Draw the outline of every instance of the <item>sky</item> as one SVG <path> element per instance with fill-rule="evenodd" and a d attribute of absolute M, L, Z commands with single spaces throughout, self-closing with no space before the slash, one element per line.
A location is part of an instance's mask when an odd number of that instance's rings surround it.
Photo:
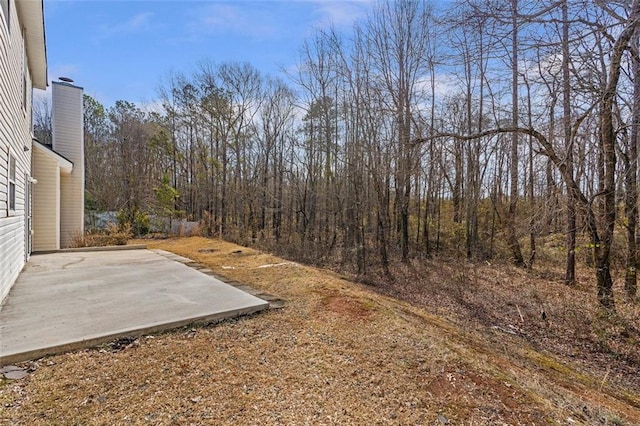
<path fill-rule="evenodd" d="M 365 17 L 373 4 L 367 0 L 184 0 L 180 1 L 166 0 L 44 0 L 49 81 L 55 81 L 61 76 L 71 78 L 89 94 L 108 108 L 118 100 L 126 100 L 141 105 L 152 103 L 158 97 L 157 89 L 170 74 L 182 72 L 188 75 L 196 69 L 199 62 L 248 62 L 265 74 L 276 76 L 295 66 L 302 43 L 316 29 L 333 25 L 339 30 L 350 30 L 355 21 Z"/>

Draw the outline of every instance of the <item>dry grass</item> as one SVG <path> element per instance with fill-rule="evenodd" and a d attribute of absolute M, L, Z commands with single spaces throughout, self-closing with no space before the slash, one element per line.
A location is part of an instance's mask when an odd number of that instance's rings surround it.
<path fill-rule="evenodd" d="M 585 267 L 579 268 L 578 283 L 571 287 L 564 284 L 561 270 L 550 263 L 540 265 L 532 272 L 504 264 L 499 265 L 439 261 L 435 262 L 416 262 L 410 265 L 394 266 L 395 280 L 377 283 L 375 290 L 410 302 L 448 319 L 463 328 L 470 328 L 485 335 L 497 330 L 516 335 L 528 344 L 551 353 L 567 362 L 577 363 L 587 372 L 600 376 L 607 375 L 607 379 L 640 391 L 640 303 L 623 298 L 623 276 L 616 280 L 617 309 L 615 314 L 604 314 L 597 303 L 593 271 Z"/>
<path fill-rule="evenodd" d="M 74 248 L 89 247 L 99 247 L 119 245 L 126 245 L 128 241 L 132 238 L 131 226 L 119 227 L 114 224 L 110 224 L 106 230 L 88 231 L 81 233 L 76 233 L 73 237 L 70 247 Z"/>
<path fill-rule="evenodd" d="M 146 243 L 191 258 L 232 281 L 242 282 L 287 300 L 284 309 L 219 324 L 144 337 L 121 349 L 113 346 L 52 357 L 28 364 L 35 371 L 25 380 L 0 384 L 0 424 L 343 424 L 440 424 L 446 418 L 450 424 L 481 425 L 515 424 L 640 424 L 640 396 L 630 387 L 580 369 L 530 345 L 524 338 L 495 329 L 481 330 L 462 321 L 450 322 L 414 304 L 384 296 L 327 271 L 297 265 L 264 253 L 220 241 L 196 237 Z"/>

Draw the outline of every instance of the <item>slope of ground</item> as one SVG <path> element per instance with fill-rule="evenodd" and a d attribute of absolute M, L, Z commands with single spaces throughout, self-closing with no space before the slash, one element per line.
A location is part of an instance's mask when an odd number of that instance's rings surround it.
<path fill-rule="evenodd" d="M 465 329 L 472 329 L 490 338 L 495 330 L 515 336 L 539 350 L 552 353 L 564 361 L 579 365 L 582 370 L 640 392 L 640 302 L 626 300 L 623 289 L 624 277 L 618 277 L 615 292 L 617 296 L 616 312 L 606 312 L 600 309 L 596 297 L 593 271 L 585 267 L 580 267 L 576 286 L 564 285 L 561 272 L 556 265 L 548 263 L 530 271 L 504 264 L 498 265 L 438 260 L 434 261 L 416 261 L 409 265 L 394 265 L 394 280 L 379 279 L 373 287 L 378 292 L 408 301 L 448 320 Z"/>
<path fill-rule="evenodd" d="M 633 386 L 608 379 L 531 345 L 520 336 L 498 328 L 483 330 L 435 315 L 429 309 L 377 293 L 364 286 L 352 283 L 333 273 L 296 264 L 257 251 L 216 240 L 189 238 L 155 242 L 151 245 L 197 260 L 230 281 L 244 283 L 287 300 L 285 308 L 215 325 L 191 328 L 49 358 L 26 364 L 33 371 L 25 380 L 0 382 L 0 424 L 11 424 L 437 424 L 493 425 L 504 424 L 640 424 L 640 396 Z"/>

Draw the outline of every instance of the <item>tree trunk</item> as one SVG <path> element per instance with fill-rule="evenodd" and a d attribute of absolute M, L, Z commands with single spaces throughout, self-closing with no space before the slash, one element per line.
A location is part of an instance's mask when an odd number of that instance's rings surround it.
<path fill-rule="evenodd" d="M 512 135 L 510 173 L 510 193 L 509 206 L 505 221 L 507 243 L 512 253 L 512 261 L 516 266 L 523 267 L 525 264 L 518 239 L 516 228 L 517 203 L 519 194 L 518 187 L 519 178 L 518 167 L 518 155 L 519 133 L 515 131 Z M 512 0 L 512 126 L 518 127 L 518 21 L 517 17 L 518 5 L 518 0 Z"/>
<path fill-rule="evenodd" d="M 602 104 L 600 111 L 600 139 L 604 157 L 604 202 L 603 211 L 604 227 L 601 247 L 595 247 L 596 253 L 598 297 L 600 304 L 607 309 L 615 309 L 612 284 L 609 268 L 610 255 L 613 241 L 616 213 L 616 188 L 615 183 L 616 147 L 616 138 L 613 120 L 614 101 L 617 94 L 617 88 L 621 71 L 621 65 L 622 57 L 631 40 L 636 34 L 638 25 L 637 21 L 640 16 L 640 4 L 638 0 L 634 0 L 630 12 L 628 23 L 614 44 L 611 55 L 611 61 L 609 65 L 609 78 L 604 89 Z"/>
<path fill-rule="evenodd" d="M 597 294 L 598 300 L 601 306 L 609 310 L 614 310 L 615 308 L 613 289 L 613 283 L 610 271 L 610 251 L 605 247 L 596 247 L 595 252 L 597 287 Z"/>
<path fill-rule="evenodd" d="M 627 228 L 627 256 L 625 282 L 625 291 L 628 297 L 633 300 L 637 294 L 637 273 L 638 255 L 636 239 L 636 233 L 638 214 L 637 171 L 638 163 L 638 147 L 640 127 L 640 61 L 637 56 L 633 56 L 633 73 L 634 83 L 632 124 L 627 163 L 629 167 L 626 173 L 626 190 L 627 194 L 625 208 L 626 214 L 628 219 Z M 633 37 L 632 43 L 636 52 L 640 46 L 640 34 Z"/>
<path fill-rule="evenodd" d="M 573 150 L 571 120 L 572 120 L 571 107 L 571 87 L 569 77 L 569 59 L 570 61 L 569 39 L 568 0 L 562 2 L 562 50 L 563 54 L 562 61 L 563 103 L 563 123 L 565 150 L 565 159 L 567 166 L 567 172 L 573 176 Z M 575 284 L 575 257 L 576 235 L 576 210 L 575 199 L 567 186 L 566 240 L 566 248 L 567 252 L 565 274 L 565 284 L 570 285 Z"/>

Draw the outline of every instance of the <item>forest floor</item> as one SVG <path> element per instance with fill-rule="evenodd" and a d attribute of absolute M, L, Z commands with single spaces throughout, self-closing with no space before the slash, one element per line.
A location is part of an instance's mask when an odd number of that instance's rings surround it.
<path fill-rule="evenodd" d="M 579 283 L 571 288 L 562 284 L 560 272 L 528 272 L 505 265 L 469 264 L 462 262 L 426 261 L 403 266 L 393 280 L 374 286 L 361 285 L 335 272 L 301 265 L 264 253 L 218 240 L 195 237 L 147 242 L 150 247 L 168 250 L 201 263 L 229 281 L 243 283 L 286 300 L 284 308 L 220 323 L 183 329 L 47 358 L 23 364 L 31 373 L 22 380 L 0 380 L 0 424 L 314 424 L 492 425 L 595 424 L 640 425 L 640 376 L 638 353 L 640 307 L 618 299 L 617 315 L 602 315 L 597 307 L 591 277 L 581 270 Z"/>

